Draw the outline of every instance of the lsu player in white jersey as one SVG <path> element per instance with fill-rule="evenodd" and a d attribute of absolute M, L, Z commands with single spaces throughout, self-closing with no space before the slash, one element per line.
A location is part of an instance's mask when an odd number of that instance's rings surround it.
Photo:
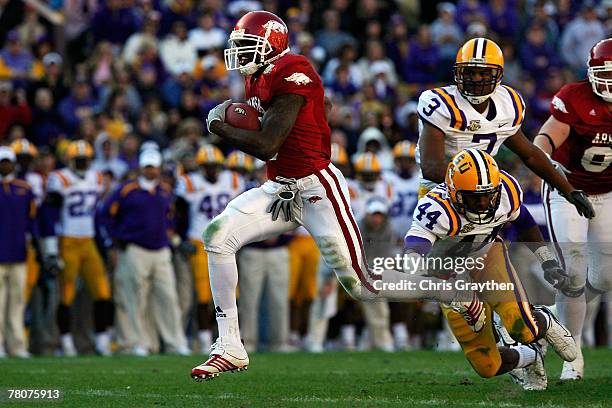
<path fill-rule="evenodd" d="M 454 75 L 456 84 L 426 91 L 419 96 L 418 111 L 421 126 L 417 159 L 421 169 L 422 180 L 419 196 L 423 195 L 436 184 L 444 181 L 447 164 L 450 158 L 462 149 L 473 148 L 484 151 L 495 157 L 503 144 L 516 154 L 532 171 L 557 189 L 566 200 L 575 206 L 579 214 L 591 219 L 595 215 L 584 191 L 576 190 L 562 175 L 557 172 L 545 154 L 528 140 L 520 128 L 525 116 L 525 104 L 519 93 L 509 86 L 501 84 L 504 66 L 504 59 L 501 49 L 494 41 L 484 38 L 475 38 L 468 41 L 459 49 L 454 67 Z"/>
<path fill-rule="evenodd" d="M 479 295 L 484 302 L 484 310 L 468 310 L 476 319 L 480 313 L 485 313 L 484 324 L 479 324 L 470 330 L 470 322 L 449 307 L 443 307 L 443 311 L 470 364 L 479 375 L 486 378 L 502 374 L 514 369 L 528 367 L 529 388 L 546 389 L 546 377 L 542 356 L 536 341 L 544 337 L 566 362 L 575 359 L 578 353 L 572 337 L 568 330 L 560 324 L 553 314 L 544 306 L 531 306 L 517 274 L 510 261 L 508 250 L 497 233 L 509 221 L 518 229 L 522 242 L 528 242 L 541 263 L 545 276 L 559 284 L 563 283 L 567 276 L 544 241 L 537 225 L 522 203 L 522 192 L 517 181 L 510 174 L 499 170 L 495 160 L 485 152 L 471 148 L 458 152 L 448 166 L 446 181 L 436 186 L 420 199 L 415 210 L 413 223 L 405 238 L 405 253 L 410 254 L 435 254 L 439 256 L 483 257 L 482 265 L 467 269 L 471 282 L 513 283 L 507 290 L 494 287 L 482 290 Z M 523 344 L 511 347 L 497 347 L 492 321 L 493 311 L 499 315 L 504 326 L 514 340 Z"/>
<path fill-rule="evenodd" d="M 44 263 L 47 269 L 59 270 L 60 290 L 60 302 L 57 312 L 57 321 L 61 338 L 61 345 L 65 355 L 77 355 L 70 329 L 70 308 L 76 294 L 77 280 L 79 276 L 83 278 L 94 301 L 94 321 L 96 336 L 96 351 L 104 356 L 110 354 L 110 335 L 108 331 L 113 321 L 113 305 L 111 299 L 111 292 L 103 261 L 95 243 L 95 211 L 104 187 L 103 174 L 89 167 L 94 156 L 93 148 L 84 140 L 70 142 L 66 152 L 68 167 L 52 172 L 48 178 L 43 208 L 42 234 L 44 238 Z"/>
<path fill-rule="evenodd" d="M 400 141 L 392 149 L 395 167 L 394 171 L 383 172 L 383 179 L 392 186 L 393 194 L 392 203 L 389 214 L 392 220 L 392 225 L 395 232 L 398 237 L 402 237 L 410 227 L 415 206 L 418 199 L 418 194 L 420 178 L 415 163 L 416 144 L 406 141 Z"/>
<path fill-rule="evenodd" d="M 24 180 L 31 186 L 37 208 L 40 207 L 43 195 L 44 187 L 44 182 L 42 176 L 31 169 L 33 162 L 38 157 L 38 151 L 36 147 L 26 139 L 21 138 L 12 142 L 10 146 L 16 155 L 17 167 L 16 177 Z M 32 291 L 38 280 L 40 270 L 40 266 L 36 258 L 37 256 L 36 251 L 33 245 L 29 244 L 27 250 L 27 256 L 26 267 L 27 271 L 26 294 L 26 303 L 30 299 Z"/>
<path fill-rule="evenodd" d="M 393 189 L 390 183 L 382 177 L 382 167 L 379 160 L 375 154 L 370 152 L 359 154 L 353 164 L 355 176 L 355 181 L 347 181 L 350 190 L 352 187 L 354 196 L 351 196 L 351 207 L 358 221 L 365 215 L 365 205 L 371 198 L 376 197 L 381 198 L 389 206 L 393 197 Z"/>
<path fill-rule="evenodd" d="M 212 294 L 209 281 L 208 266 L 208 257 L 203 245 L 201 233 L 215 216 L 221 213 L 230 201 L 244 190 L 244 183 L 242 178 L 237 172 L 223 171 L 224 157 L 221 151 L 213 145 L 207 145 L 200 148 L 195 158 L 200 170 L 181 176 L 178 180 L 176 188 L 176 207 L 177 219 L 185 221 L 177 229 L 184 240 L 178 248 L 189 257 L 190 266 L 193 274 L 197 300 L 198 338 L 201 353 L 207 353 L 212 343 L 211 321 L 212 313 L 210 307 Z"/>

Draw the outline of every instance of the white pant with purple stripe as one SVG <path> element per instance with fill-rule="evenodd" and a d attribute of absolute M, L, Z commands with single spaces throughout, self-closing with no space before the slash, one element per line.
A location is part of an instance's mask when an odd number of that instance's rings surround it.
<path fill-rule="evenodd" d="M 373 274 L 367 266 L 360 233 L 350 207 L 348 187 L 344 178 L 340 171 L 331 164 L 328 167 L 309 176 L 297 180 L 297 186 L 300 191 L 303 202 L 302 222 L 304 226 L 314 238 L 327 265 L 334 270 L 339 280 L 346 290 L 356 299 L 368 300 L 377 296 L 372 282 L 381 276 Z M 281 216 L 274 222 L 267 210 L 276 198 L 276 193 L 283 185 L 273 181 L 267 181 L 264 185 L 244 192 L 229 203 L 226 209 L 209 224 L 203 236 L 207 252 L 229 255 L 233 255 L 244 245 L 251 242 L 257 242 L 295 229 L 300 225 L 296 222 L 286 222 Z"/>

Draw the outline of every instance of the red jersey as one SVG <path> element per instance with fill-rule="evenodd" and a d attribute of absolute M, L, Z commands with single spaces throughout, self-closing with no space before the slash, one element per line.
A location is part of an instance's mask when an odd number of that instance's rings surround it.
<path fill-rule="evenodd" d="M 612 191 L 612 127 L 612 114 L 608 107 L 610 105 L 593 93 L 589 80 L 584 80 L 566 85 L 554 96 L 550 106 L 551 114 L 558 120 L 570 126 L 570 133 L 565 142 L 553 153 L 552 158 L 565 166 L 571 173 L 567 175 L 569 182 L 578 189 L 582 189 L 589 194 L 602 194 Z"/>
<path fill-rule="evenodd" d="M 327 121 L 325 110 L 324 91 L 322 81 L 308 60 L 303 55 L 287 54 L 267 66 L 263 72 L 247 77 L 245 86 L 247 102 L 263 114 L 269 107 L 275 96 L 286 94 L 297 94 L 305 97 L 305 103 L 300 110 L 293 127 L 276 156 L 267 162 L 268 178 L 273 181 L 277 176 L 302 178 L 328 166 L 331 152 L 330 131 Z"/>

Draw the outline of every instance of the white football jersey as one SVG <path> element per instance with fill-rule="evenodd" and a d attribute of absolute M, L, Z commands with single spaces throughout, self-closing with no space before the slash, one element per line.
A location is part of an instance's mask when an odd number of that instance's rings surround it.
<path fill-rule="evenodd" d="M 436 127 L 445 134 L 445 154 L 447 162 L 459 151 L 469 148 L 484 150 L 492 156 L 497 154 L 500 147 L 506 139 L 517 133 L 523 121 L 525 114 L 525 104 L 519 93 L 511 87 L 504 85 L 499 85 L 489 99 L 488 109 L 482 114 L 476 111 L 472 105 L 459 93 L 456 85 L 426 90 L 420 95 L 418 103 L 419 127 L 421 132 L 424 122 Z M 422 178 L 421 183 L 432 189 L 436 184 L 430 181 Z M 416 160 L 420 167 L 420 147 L 416 149 Z"/>
<path fill-rule="evenodd" d="M 414 220 L 410 229 L 406 235 L 424 238 L 433 243 L 439 240 L 445 240 L 455 237 L 455 239 L 464 242 L 485 243 L 492 242 L 506 222 L 515 220 L 519 216 L 522 199 L 522 191 L 517 181 L 507 173 L 501 170 L 500 174 L 502 187 L 499 206 L 492 221 L 486 224 L 473 224 L 455 210 L 447 194 L 445 182 L 438 185 L 418 201 L 414 214 Z"/>
<path fill-rule="evenodd" d="M 90 238 L 95 236 L 95 224 L 94 222 L 96 207 L 103 191 L 103 174 L 93 169 L 86 170 L 84 177 L 81 178 L 68 168 L 52 172 L 49 176 L 47 183 L 47 193 L 55 192 L 61 194 L 63 198 L 63 202 L 61 212 L 60 225 L 56 230 L 60 236 L 77 237 L 88 237 Z"/>
<path fill-rule="evenodd" d="M 411 177 L 407 179 L 400 177 L 396 172 L 384 172 L 383 177 L 392 187 L 393 193 L 392 202 L 389 213 L 391 219 L 391 223 L 394 231 L 398 237 L 403 237 L 410 228 L 415 207 L 418 200 L 418 193 L 420 181 L 419 173 L 415 171 Z"/>
<path fill-rule="evenodd" d="M 44 190 L 44 183 L 43 179 L 41 175 L 35 172 L 26 172 L 25 179 L 31 186 L 35 201 L 37 207 L 39 207 L 42 201 L 43 194 Z"/>
<path fill-rule="evenodd" d="M 359 221 L 366 215 L 366 203 L 372 198 L 376 197 L 381 199 L 386 202 L 388 206 L 390 206 L 393 198 L 393 189 L 390 183 L 382 178 L 376 182 L 374 188 L 370 190 L 363 188 L 359 182 L 354 180 L 347 180 L 351 201 L 351 207 L 356 220 Z"/>
<path fill-rule="evenodd" d="M 230 201 L 244 190 L 244 181 L 241 176 L 237 173 L 229 171 L 222 171 L 219 175 L 216 183 L 211 183 L 203 176 L 201 172 L 195 172 L 179 177 L 176 187 L 176 195 L 186 200 L 189 205 L 189 228 L 187 234 L 189 239 L 201 240 L 203 231 L 208 224 L 214 217 L 222 212 Z"/>

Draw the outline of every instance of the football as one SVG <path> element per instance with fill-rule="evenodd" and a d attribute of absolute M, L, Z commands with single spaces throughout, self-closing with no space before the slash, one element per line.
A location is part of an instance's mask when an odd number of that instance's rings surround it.
<path fill-rule="evenodd" d="M 248 130 L 261 130 L 261 123 L 259 119 L 259 113 L 257 110 L 246 103 L 233 103 L 227 107 L 225 118 L 225 123 L 237 128 Z"/>

